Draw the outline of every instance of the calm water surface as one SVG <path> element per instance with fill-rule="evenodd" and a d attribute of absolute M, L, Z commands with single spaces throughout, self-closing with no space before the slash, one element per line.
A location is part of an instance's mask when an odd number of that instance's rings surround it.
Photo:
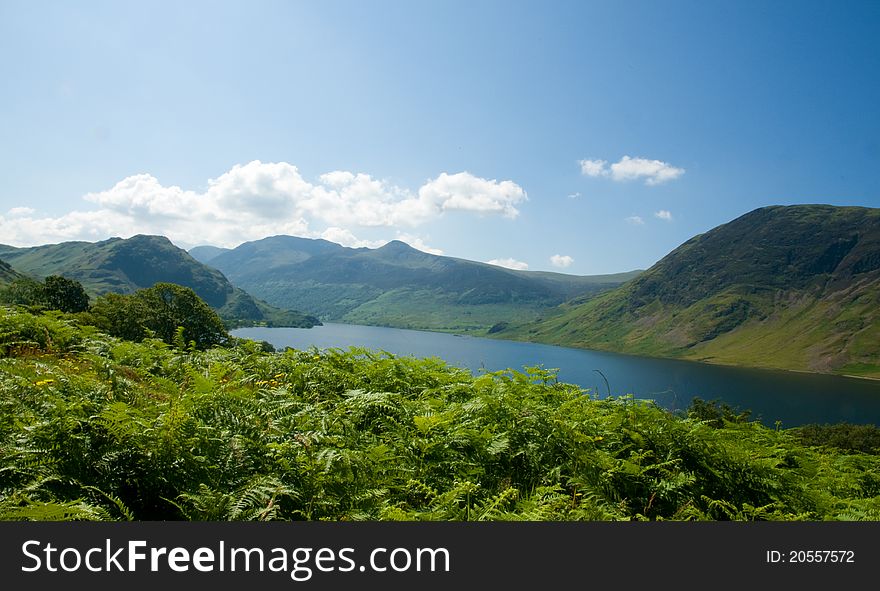
<path fill-rule="evenodd" d="M 557 368 L 560 381 L 577 384 L 603 397 L 608 396 L 608 388 L 598 370 L 606 377 L 613 395 L 632 394 L 637 398 L 651 399 L 671 410 L 684 410 L 697 395 L 705 400 L 720 399 L 733 407 L 752 410 L 752 416 L 771 426 L 779 419 L 784 428 L 809 423 L 829 423 L 840 422 L 880 424 L 880 381 L 781 371 L 737 368 L 711 365 L 696 362 L 650 358 L 529 343 L 525 343 L 402 329 L 328 323 L 311 329 L 279 328 L 245 328 L 232 331 L 235 336 L 271 342 L 276 348 L 291 347 L 302 350 L 313 346 L 320 349 L 358 346 L 418 357 L 440 357 L 452 365 L 469 368 L 474 373 L 540 365 L 546 368 Z"/>

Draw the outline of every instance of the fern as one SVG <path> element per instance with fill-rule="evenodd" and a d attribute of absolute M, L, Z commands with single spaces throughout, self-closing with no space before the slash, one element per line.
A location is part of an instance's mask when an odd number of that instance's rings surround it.
<path fill-rule="evenodd" d="M 246 341 L 204 351 L 188 346 L 172 346 L 154 338 L 131 342 L 109 337 L 60 315 L 35 315 L 0 307 L 0 518 L 9 519 L 373 520 L 720 520 L 879 519 L 880 515 L 880 457 L 837 447 L 808 447 L 801 436 L 742 420 L 715 423 L 676 417 L 648 402 L 626 396 L 599 400 L 557 379 L 555 370 L 538 367 L 473 375 L 435 359 L 418 359 L 362 349 L 268 353 Z"/>

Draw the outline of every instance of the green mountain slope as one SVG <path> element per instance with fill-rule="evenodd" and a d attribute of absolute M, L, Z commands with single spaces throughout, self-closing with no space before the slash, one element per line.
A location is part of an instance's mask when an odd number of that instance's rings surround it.
<path fill-rule="evenodd" d="M 808 205 L 764 207 L 687 241 L 633 281 L 613 291 L 587 301 L 574 300 L 560 307 L 555 315 L 540 322 L 517 326 L 501 332 L 499 336 L 649 355 L 678 357 L 720 363 L 880 377 L 880 209 Z"/>
<path fill-rule="evenodd" d="M 637 272 L 588 277 L 581 277 L 556 273 L 539 273 L 516 271 L 482 263 L 424 253 L 396 240 L 378 249 L 347 248 L 331 242 L 286 236 L 276 236 L 245 244 L 216 256 L 210 263 L 237 284 L 274 305 L 308 310 L 324 320 L 439 330 L 486 331 L 498 323 L 533 320 L 575 295 L 595 294 L 612 288 L 635 276 Z"/>
<path fill-rule="evenodd" d="M 132 293 L 138 289 L 152 286 L 157 282 L 171 282 L 191 288 L 231 325 L 258 322 L 289 326 L 313 326 L 318 320 L 300 313 L 278 309 L 233 286 L 222 273 L 197 261 L 185 251 L 175 246 L 166 237 L 138 235 L 128 239 L 114 238 L 99 242 L 69 242 L 25 248 L 0 245 L 0 256 L 21 271 L 39 278 L 54 274 L 60 274 L 79 281 L 92 296 L 108 293 Z"/>
<path fill-rule="evenodd" d="M 0 285 L 6 284 L 22 276 L 21 274 L 14 270 L 9 264 L 2 260 L 0 260 Z"/>

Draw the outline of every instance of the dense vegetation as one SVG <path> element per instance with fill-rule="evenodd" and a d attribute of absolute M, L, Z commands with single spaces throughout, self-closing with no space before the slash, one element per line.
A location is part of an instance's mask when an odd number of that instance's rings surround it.
<path fill-rule="evenodd" d="M 26 306 L 33 308 L 56 310 L 64 312 L 82 312 L 88 310 L 90 306 L 90 299 L 84 288 L 78 281 L 57 275 L 51 275 L 41 282 L 19 274 L 6 284 L 0 286 L 0 303 Z"/>
<path fill-rule="evenodd" d="M 880 209 L 815 205 L 763 207 L 686 242 L 634 280 L 599 297 L 571 301 L 541 322 L 511 326 L 497 336 L 658 356 L 668 356 L 720 363 L 880 377 Z"/>
<path fill-rule="evenodd" d="M 72 242 L 23 248 L 0 245 L 0 255 L 18 271 L 39 278 L 55 275 L 61 275 L 80 282 L 92 298 L 109 293 L 130 294 L 161 282 L 177 284 L 191 289 L 220 315 L 229 327 L 258 324 L 273 326 L 310 327 L 320 323 L 317 318 L 298 312 L 274 307 L 233 286 L 222 273 L 195 260 L 185 251 L 175 246 L 165 237 L 140 235 L 127 239 L 113 238 L 95 243 L 85 242 Z M 4 276 L 0 268 L 0 282 Z"/>
<path fill-rule="evenodd" d="M 97 327 L 107 334 L 134 341 L 140 341 L 148 337 L 155 337 L 167 344 L 182 346 L 189 344 L 194 348 L 203 349 L 227 343 L 230 338 L 220 317 L 189 288 L 167 283 L 157 283 L 153 287 L 139 290 L 131 295 L 108 294 L 99 298 L 82 320 Z"/>
<path fill-rule="evenodd" d="M 862 452 L 876 455 L 880 453 L 880 428 L 874 425 L 855 425 L 847 423 L 838 423 L 840 424 L 806 425 L 791 430 L 803 442 L 808 445 L 828 447 L 847 452 Z"/>
<path fill-rule="evenodd" d="M 690 416 L 680 418 L 652 405 L 626 397 L 598 400 L 576 387 L 557 382 L 554 372 L 539 368 L 474 376 L 435 359 L 402 358 L 364 350 L 263 352 L 255 342 L 239 341 L 201 351 L 181 342 L 171 345 L 151 337 L 138 343 L 110 337 L 57 312 L 39 315 L 0 307 L 0 517 L 7 519 L 120 519 L 537 520 L 618 520 L 641 519 L 712 520 L 880 519 L 880 456 L 805 442 L 801 434 L 764 427 L 741 414 L 707 402 L 694 407 Z"/>
<path fill-rule="evenodd" d="M 399 241 L 392 241 L 380 248 L 347 248 L 328 241 L 285 236 L 276 236 L 243 244 L 232 250 L 198 247 L 191 252 L 223 272 L 230 280 L 274 305 L 307 310 L 326 321 L 330 321 L 459 332 L 484 332 L 499 322 L 535 320 L 554 307 L 577 295 L 602 293 L 636 276 L 636 272 L 584 277 L 555 273 L 516 271 L 482 263 L 421 252 Z"/>
<path fill-rule="evenodd" d="M 42 283 L 26 277 L 20 277 L 0 288 L 0 304 L 14 304 L 32 312 L 45 310 L 72 313 L 77 322 L 94 326 L 106 334 L 129 340 L 139 341 L 148 337 L 155 337 L 169 344 L 180 343 L 202 349 L 228 342 L 231 338 L 219 316 L 190 288 L 168 283 L 157 283 L 152 287 L 138 290 L 129 296 L 111 293 L 98 297 L 93 305 L 80 282 L 59 276 L 49 276 Z"/>

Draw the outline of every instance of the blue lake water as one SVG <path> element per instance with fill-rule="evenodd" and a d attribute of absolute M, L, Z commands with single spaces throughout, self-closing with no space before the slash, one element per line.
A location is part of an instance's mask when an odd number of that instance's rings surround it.
<path fill-rule="evenodd" d="M 296 349 L 366 347 L 399 355 L 440 358 L 455 366 L 468 368 L 475 373 L 538 365 L 557 369 L 560 381 L 576 384 L 604 398 L 609 392 L 601 372 L 607 379 L 612 395 L 633 394 L 636 398 L 651 399 L 669 410 L 684 410 L 695 396 L 708 400 L 720 399 L 735 408 L 752 410 L 752 416 L 771 426 L 780 420 L 784 428 L 810 423 L 833 423 L 840 422 L 880 424 L 880 381 L 783 371 L 750 369 L 720 366 L 688 361 L 661 359 L 544 345 L 422 331 L 344 324 L 327 324 L 309 329 L 283 328 L 245 328 L 232 331 L 235 336 L 268 341 L 279 349 L 290 346 Z"/>

